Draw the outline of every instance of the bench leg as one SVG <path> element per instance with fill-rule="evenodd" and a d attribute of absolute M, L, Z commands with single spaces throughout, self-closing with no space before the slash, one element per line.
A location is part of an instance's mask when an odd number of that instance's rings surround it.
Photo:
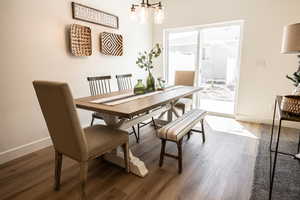
<path fill-rule="evenodd" d="M 178 173 L 181 174 L 182 172 L 182 139 L 181 139 L 177 142 L 178 154 Z"/>
<path fill-rule="evenodd" d="M 161 152 L 160 156 L 159 167 L 162 167 L 164 159 L 165 152 L 166 140 L 165 139 L 161 139 Z"/>

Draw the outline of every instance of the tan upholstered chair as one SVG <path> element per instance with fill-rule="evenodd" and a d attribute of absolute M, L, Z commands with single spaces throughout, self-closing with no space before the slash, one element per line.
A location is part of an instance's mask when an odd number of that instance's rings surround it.
<path fill-rule="evenodd" d="M 193 86 L 194 86 L 195 72 L 196 71 L 176 71 L 175 74 L 175 85 Z M 192 100 L 192 96 L 189 96 L 185 98 L 181 98 L 175 105 L 175 107 L 181 110 L 182 110 L 183 115 L 184 114 L 187 108 L 192 108 L 193 101 Z"/>
<path fill-rule="evenodd" d="M 39 81 L 34 81 L 33 83 L 41 108 L 44 117 L 53 143 L 55 150 L 55 189 L 59 191 L 60 185 L 60 181 L 62 162 L 62 155 L 65 155 L 79 162 L 80 164 L 80 199 L 85 199 L 86 195 L 85 188 L 87 178 L 88 166 L 88 161 L 116 148 L 120 145 L 122 145 L 124 152 L 126 170 L 129 172 L 128 155 L 128 134 L 125 132 L 100 125 L 90 127 L 83 129 L 81 128 L 78 116 L 75 108 L 71 91 L 66 83 Z"/>

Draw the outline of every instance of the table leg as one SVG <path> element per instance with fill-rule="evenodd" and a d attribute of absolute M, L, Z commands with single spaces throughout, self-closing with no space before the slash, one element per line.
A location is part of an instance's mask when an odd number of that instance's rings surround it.
<path fill-rule="evenodd" d="M 174 102 L 172 102 L 171 105 L 170 109 L 168 111 L 168 116 L 167 121 L 169 122 L 173 121 L 173 114 L 175 114 L 175 115 L 178 119 L 179 115 L 175 108 L 176 101 Z"/>
<path fill-rule="evenodd" d="M 129 156 L 130 172 L 136 175 L 141 177 L 145 177 L 148 173 L 148 169 L 146 167 L 144 162 L 139 159 L 139 158 L 134 156 L 131 151 L 130 149 L 129 152 Z M 121 147 L 118 147 L 117 149 L 111 152 L 104 155 L 104 159 L 119 166 L 124 167 L 125 167 L 124 155 L 123 151 Z M 117 117 L 103 114 L 103 118 L 107 125 L 112 127 L 113 128 L 119 128 L 124 122 Z"/>
<path fill-rule="evenodd" d="M 139 158 L 134 156 L 131 151 L 130 149 L 129 152 L 129 156 L 130 172 L 136 175 L 141 177 L 145 177 L 148 173 L 148 169 L 146 167 L 144 162 L 139 159 Z M 122 149 L 119 146 L 116 151 L 113 151 L 104 155 L 104 159 L 114 164 L 122 167 L 125 168 L 124 154 Z"/>
<path fill-rule="evenodd" d="M 276 107 L 277 103 L 275 99 L 275 105 L 273 113 L 273 118 L 271 131 L 271 135 L 269 147 L 270 153 L 272 150 L 273 136 L 274 129 L 275 123 L 276 111 Z"/>
<path fill-rule="evenodd" d="M 269 195 L 269 200 L 273 199 L 272 198 L 272 192 L 273 188 L 274 178 L 276 167 L 278 152 L 280 138 L 281 128 L 281 122 L 282 122 L 280 119 L 279 123 L 277 139 L 275 152 L 274 159 L 273 168 L 272 165 L 272 159 L 271 161 L 270 169 L 271 171 L 271 175 Z M 270 158 L 271 160 L 272 158 L 272 157 Z"/>

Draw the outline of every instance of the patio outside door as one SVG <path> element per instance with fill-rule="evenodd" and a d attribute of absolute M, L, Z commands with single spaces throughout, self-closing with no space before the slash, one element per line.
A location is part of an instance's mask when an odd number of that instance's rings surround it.
<path fill-rule="evenodd" d="M 236 22 L 232 23 L 228 23 L 199 27 L 175 29 L 166 31 L 166 53 L 165 76 L 169 84 L 174 84 L 175 71 L 181 70 L 184 71 L 195 70 L 197 75 L 196 80 L 196 85 L 203 88 L 196 98 L 196 106 L 212 113 L 233 116 L 235 112 L 237 89 L 239 77 L 240 47 L 242 22 Z"/>

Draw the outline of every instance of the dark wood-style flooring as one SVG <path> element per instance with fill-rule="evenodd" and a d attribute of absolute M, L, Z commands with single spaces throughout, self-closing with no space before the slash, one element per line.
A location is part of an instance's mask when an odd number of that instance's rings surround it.
<path fill-rule="evenodd" d="M 194 133 L 189 141 L 183 140 L 183 171 L 182 175 L 177 175 L 177 161 L 166 156 L 163 168 L 158 167 L 160 148 L 160 140 L 155 137 L 155 132 L 151 126 L 142 129 L 141 144 L 135 144 L 135 138 L 131 137 L 131 148 L 134 154 L 146 163 L 149 173 L 144 179 L 131 174 L 126 174 L 124 170 L 101 159 L 95 160 L 89 163 L 87 190 L 89 199 L 102 199 L 106 200 L 117 199 L 123 200 L 127 199 L 172 200 L 176 199 L 193 200 L 249 200 L 256 154 L 260 132 L 269 130 L 269 126 L 249 123 L 240 123 L 249 135 L 238 135 L 234 127 L 232 133 L 227 130 L 221 133 L 218 129 L 219 123 L 217 119 L 214 126 L 214 121 L 205 123 L 207 142 L 203 144 L 200 135 Z M 2 165 L 0 165 L 0 199 L 6 200 L 11 199 L 22 200 L 33 199 L 37 200 L 56 199 L 78 199 L 79 167 L 77 163 L 68 158 L 64 157 L 63 164 L 61 191 L 57 192 L 53 190 L 54 158 L 54 152 L 52 146 L 39 151 Z M 167 152 L 176 154 L 176 144 L 167 144 Z M 229 130 L 231 125 L 222 119 Z"/>

